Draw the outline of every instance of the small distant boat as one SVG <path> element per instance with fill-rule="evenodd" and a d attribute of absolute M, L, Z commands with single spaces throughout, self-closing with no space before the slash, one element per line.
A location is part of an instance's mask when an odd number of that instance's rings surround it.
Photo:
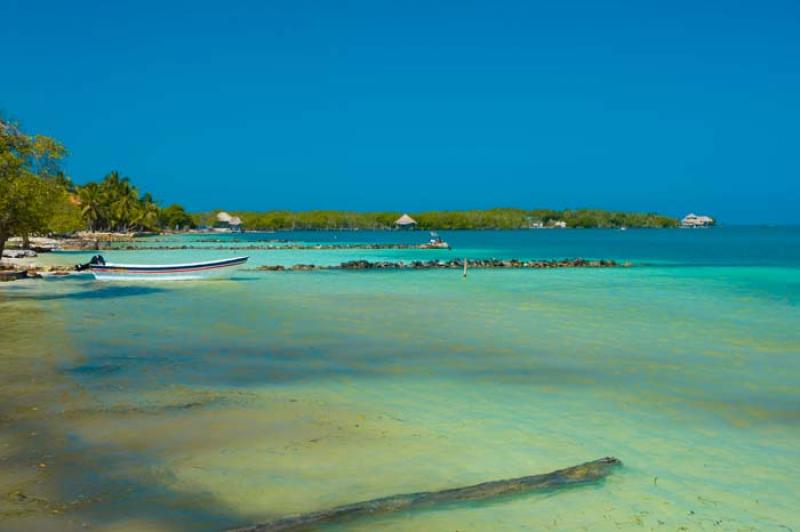
<path fill-rule="evenodd" d="M 435 232 L 430 232 L 431 238 L 428 243 L 422 245 L 421 247 L 425 249 L 451 249 L 450 245 L 446 242 Z"/>
<path fill-rule="evenodd" d="M 248 256 L 209 261 L 179 264 L 164 264 L 158 265 L 106 263 L 100 255 L 93 257 L 91 262 L 78 269 L 89 269 L 97 281 L 137 281 L 141 280 L 166 281 L 215 279 L 227 277 L 248 260 Z"/>
<path fill-rule="evenodd" d="M 626 231 L 627 229 L 627 227 L 623 225 L 618 229 L 621 231 Z"/>

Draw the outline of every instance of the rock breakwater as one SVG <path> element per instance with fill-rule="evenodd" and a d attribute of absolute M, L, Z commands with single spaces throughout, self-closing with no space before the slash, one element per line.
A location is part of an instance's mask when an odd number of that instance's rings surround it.
<path fill-rule="evenodd" d="M 325 270 L 402 270 L 463 269 L 466 262 L 462 259 L 453 259 L 446 261 L 439 260 L 419 261 L 377 261 L 357 260 L 344 262 L 337 265 L 298 264 L 290 266 L 276 265 L 266 265 L 256 268 L 261 271 L 302 271 Z M 545 260 L 491 259 L 467 259 L 466 264 L 468 269 L 541 269 L 564 268 L 600 268 L 631 267 L 632 263 L 622 263 L 612 260 L 590 260 L 579 258 Z"/>
<path fill-rule="evenodd" d="M 271 251 L 292 250 L 404 250 L 437 249 L 428 244 L 321 244 L 298 244 L 290 243 L 282 245 L 275 245 L 255 244 L 251 245 L 199 246 L 190 244 L 176 245 L 141 245 L 105 243 L 100 242 L 95 249 L 106 250 L 129 250 L 133 251 L 144 250 L 247 250 Z M 72 249 L 67 246 L 61 249 Z"/>

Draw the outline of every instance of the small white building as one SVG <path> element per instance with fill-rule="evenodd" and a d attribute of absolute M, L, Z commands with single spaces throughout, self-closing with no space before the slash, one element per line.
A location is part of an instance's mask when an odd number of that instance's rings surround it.
<path fill-rule="evenodd" d="M 530 216 L 525 216 L 525 228 L 530 229 L 539 229 L 544 228 L 544 223 L 538 218 Z"/>
<path fill-rule="evenodd" d="M 689 213 L 681 220 L 681 225 L 685 227 L 705 227 L 710 226 L 715 224 L 715 220 L 711 217 L 702 215 L 697 215 L 693 213 Z"/>
<path fill-rule="evenodd" d="M 566 228 L 568 224 L 564 221 L 560 220 L 555 220 L 557 221 L 552 221 L 550 224 L 551 227 L 556 228 Z"/>

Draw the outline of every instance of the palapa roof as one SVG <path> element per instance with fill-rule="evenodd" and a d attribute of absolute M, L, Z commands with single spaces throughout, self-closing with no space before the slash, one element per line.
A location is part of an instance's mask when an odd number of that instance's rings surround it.
<path fill-rule="evenodd" d="M 395 221 L 395 225 L 408 225 L 417 224 L 417 222 L 407 214 L 403 214 L 402 216 Z"/>
<path fill-rule="evenodd" d="M 242 225 L 242 221 L 239 217 L 233 216 L 224 211 L 220 211 L 222 212 L 217 213 L 216 217 L 219 222 L 226 223 L 230 225 L 235 226 Z"/>

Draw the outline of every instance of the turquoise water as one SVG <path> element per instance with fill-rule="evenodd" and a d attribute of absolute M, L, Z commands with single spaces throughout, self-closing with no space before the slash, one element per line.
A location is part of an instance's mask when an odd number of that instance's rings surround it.
<path fill-rule="evenodd" d="M 706 229 L 702 230 L 557 231 L 441 233 L 455 250 L 251 251 L 251 267 L 229 281 L 159 285 L 99 284 L 81 276 L 0 286 L 0 313 L 28 316 L 0 332 L 0 355 L 14 371 L 7 385 L 18 401 L 6 425 L 6 448 L 37 448 L 35 459 L 20 451 L 4 455 L 19 467 L 2 488 L 47 492 L 42 497 L 67 504 L 62 512 L 6 513 L 1 526 L 151 530 L 218 529 L 395 493 L 444 488 L 547 471 L 612 454 L 626 464 L 602 484 L 568 491 L 359 520 L 346 525 L 357 530 L 613 529 L 784 530 L 800 526 L 797 498 L 800 458 L 800 227 Z M 634 269 L 473 271 L 463 280 L 459 271 L 339 272 L 258 272 L 251 268 L 260 264 L 335 263 L 354 258 L 393 260 L 463 257 L 563 258 L 577 256 L 634 261 Z M 287 239 L 293 242 L 419 242 L 425 233 L 296 233 L 218 235 L 232 248 L 260 240 Z M 239 253 L 211 250 L 103 252 L 108 261 L 181 262 Z M 42 256 L 42 262 L 79 262 L 81 255 Z M 161 242 L 187 242 L 202 236 L 160 238 Z M 31 333 L 30 322 L 42 323 L 46 334 Z"/>

